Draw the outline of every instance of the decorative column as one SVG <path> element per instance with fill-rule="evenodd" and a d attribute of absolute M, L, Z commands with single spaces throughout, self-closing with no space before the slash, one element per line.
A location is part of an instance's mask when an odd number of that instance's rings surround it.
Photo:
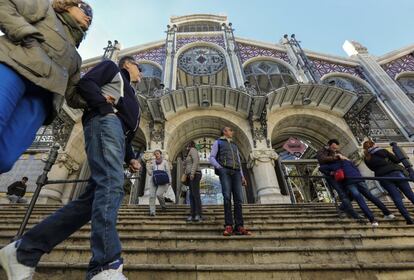
<path fill-rule="evenodd" d="M 362 67 L 367 78 L 374 88 L 378 96 L 390 113 L 393 118 L 396 119 L 398 125 L 402 128 L 404 133 L 411 139 L 414 139 L 414 104 L 395 81 L 389 76 L 376 60 L 374 56 L 370 55 L 366 47 L 362 46 L 360 43 L 353 41 L 345 41 L 343 48 L 348 55 L 358 60 Z"/>
<path fill-rule="evenodd" d="M 65 106 L 59 115 L 55 120 L 53 124 L 53 129 L 55 137 L 54 141 L 58 142 L 61 147 L 58 157 L 48 176 L 49 180 L 65 180 L 71 178 L 77 178 L 77 174 L 80 168 L 80 163 L 84 162 L 86 158 L 84 150 L 83 128 L 80 119 L 80 113 Z M 61 184 L 57 185 L 47 185 L 43 187 L 40 193 L 39 200 L 40 205 L 49 203 L 54 204 L 58 204 L 67 203 L 69 200 L 68 193 L 72 193 L 73 184 Z M 69 191 L 65 189 L 69 187 Z"/>
<path fill-rule="evenodd" d="M 286 203 L 290 203 L 289 197 L 283 196 L 280 191 L 280 189 L 276 175 L 275 170 L 275 162 L 278 158 L 277 153 L 272 149 L 261 149 L 259 150 L 253 150 L 249 158 L 249 163 L 248 167 L 252 169 L 254 175 L 254 179 L 257 191 L 257 203 L 264 204 Z"/>
<path fill-rule="evenodd" d="M 172 28 L 169 24 L 167 27 L 166 49 L 166 57 L 164 66 L 163 71 L 163 76 L 162 80 L 165 87 L 169 89 L 173 89 L 173 84 L 176 82 L 172 80 L 175 76 L 173 72 L 174 66 L 174 61 L 176 50 L 176 36 L 177 26 L 175 25 L 172 26 Z"/>
<path fill-rule="evenodd" d="M 49 180 L 56 180 L 67 179 L 70 175 L 79 170 L 79 164 L 70 156 L 65 152 L 59 154 L 58 158 L 52 168 L 48 176 Z M 62 184 L 58 185 L 48 185 L 43 188 L 41 192 L 38 200 L 38 204 L 63 204 L 62 198 L 66 185 Z"/>
<path fill-rule="evenodd" d="M 233 81 L 234 85 L 232 83 L 231 87 L 240 88 L 244 87 L 244 82 L 245 82 L 243 69 L 241 61 L 239 57 L 237 43 L 234 36 L 234 30 L 232 27 L 232 23 L 227 24 L 223 23 L 222 27 L 224 35 L 226 49 L 231 65 L 228 65 L 229 74 L 230 78 L 230 81 Z"/>
<path fill-rule="evenodd" d="M 286 48 L 287 54 L 291 64 L 295 70 L 294 74 L 297 80 L 302 83 L 312 83 L 313 79 L 309 72 L 309 70 L 304 67 L 305 63 L 302 58 L 298 55 L 298 51 L 296 47 L 292 44 L 291 45 L 291 40 L 289 40 L 287 35 L 285 35 L 280 41 L 281 44 Z"/>

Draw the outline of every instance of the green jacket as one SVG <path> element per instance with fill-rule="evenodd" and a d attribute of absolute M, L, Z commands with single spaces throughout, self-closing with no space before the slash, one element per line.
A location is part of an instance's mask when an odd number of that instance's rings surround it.
<path fill-rule="evenodd" d="M 53 97 L 54 111 L 50 114 L 45 123 L 46 124 L 50 123 L 63 105 L 64 97 L 66 97 L 69 106 L 77 108 L 82 108 L 86 104 L 80 99 L 76 93 L 76 85 L 80 78 L 81 58 L 76 49 L 76 44 L 67 26 L 58 18 L 56 13 L 53 9 L 49 0 L 0 0 L 0 29 L 5 35 L 0 37 L 0 62 L 8 65 L 21 75 L 37 85 L 53 93 Z M 36 44 L 30 47 L 26 47 L 21 45 L 23 39 L 28 36 L 32 36 L 39 40 L 40 44 Z"/>

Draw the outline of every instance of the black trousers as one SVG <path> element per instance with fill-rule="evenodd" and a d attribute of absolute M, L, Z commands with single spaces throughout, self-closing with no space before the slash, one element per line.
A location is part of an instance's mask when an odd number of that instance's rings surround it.
<path fill-rule="evenodd" d="M 194 179 L 189 181 L 190 200 L 191 212 L 191 216 L 194 217 L 197 215 L 201 216 L 202 214 L 202 205 L 200 195 L 200 181 L 202 177 L 202 176 L 200 172 L 196 172 L 194 178 Z"/>

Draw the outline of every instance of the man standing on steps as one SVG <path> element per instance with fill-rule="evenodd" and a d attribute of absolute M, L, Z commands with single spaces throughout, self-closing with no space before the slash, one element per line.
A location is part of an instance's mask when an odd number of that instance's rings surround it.
<path fill-rule="evenodd" d="M 210 158 L 210 163 L 215 167 L 216 173 L 220 179 L 224 201 L 225 229 L 223 233 L 224 236 L 230 236 L 234 234 L 239 235 L 252 235 L 244 226 L 242 210 L 243 195 L 242 192 L 242 185 L 247 185 L 246 181 L 243 175 L 239 151 L 237 146 L 233 140 L 233 130 L 229 127 L 224 127 L 221 131 L 221 137 L 215 141 L 212 147 Z M 232 202 L 231 204 L 232 193 L 233 194 L 235 227 L 233 227 Z"/>
<path fill-rule="evenodd" d="M 122 272 L 121 243 L 116 229 L 117 217 L 124 193 L 123 189 L 124 177 L 123 161 L 125 161 L 133 172 L 138 171 L 141 167 L 131 146 L 131 142 L 138 127 L 140 118 L 140 107 L 134 91 L 130 83 L 141 81 L 141 74 L 139 66 L 132 57 L 127 56 L 120 59 L 118 67 L 113 61 L 103 61 L 88 72 L 80 81 L 78 85 L 79 92 L 88 105 L 83 114 L 83 121 L 86 151 L 91 172 L 91 177 L 84 193 L 76 200 L 71 202 L 47 218 L 30 230 L 19 240 L 0 250 L 0 260 L 3 267 L 11 276 L 11 280 L 32 279 L 35 269 L 44 253 L 49 253 L 52 249 L 91 220 L 91 243 L 92 257 L 90 261 L 86 278 L 88 280 L 122 280 L 126 279 Z"/>

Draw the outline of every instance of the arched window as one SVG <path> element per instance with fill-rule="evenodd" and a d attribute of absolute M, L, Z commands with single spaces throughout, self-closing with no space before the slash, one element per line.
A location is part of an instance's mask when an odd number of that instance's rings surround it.
<path fill-rule="evenodd" d="M 377 142 L 401 141 L 405 141 L 405 139 L 398 127 L 390 117 L 381 104 L 377 102 L 376 98 L 372 98 L 367 104 L 364 100 L 367 100 L 365 96 L 373 95 L 373 93 L 368 87 L 358 80 L 351 77 L 337 76 L 332 76 L 323 80 L 322 83 L 331 86 L 354 92 L 362 96 L 361 97 L 344 117 L 350 128 L 358 140 L 358 141 L 362 142 L 365 137 L 371 137 Z"/>
<path fill-rule="evenodd" d="M 264 61 L 256 61 L 248 64 L 244 69 L 245 76 L 250 85 L 256 89 L 259 94 L 264 94 L 281 87 L 296 83 L 296 80 L 293 73 L 285 66 L 279 63 L 272 61 L 262 60 Z"/>
<path fill-rule="evenodd" d="M 225 55 L 219 50 L 209 46 L 196 46 L 185 51 L 179 55 L 177 63 L 177 88 L 183 88 L 188 86 L 203 85 L 214 85 L 225 86 L 229 85 L 229 81 Z"/>
<path fill-rule="evenodd" d="M 403 76 L 397 79 L 397 81 L 406 94 L 414 101 L 414 74 L 407 76 Z"/>
<path fill-rule="evenodd" d="M 156 89 L 160 88 L 160 86 L 162 78 L 162 70 L 158 67 L 152 64 L 143 62 L 145 63 L 139 63 L 142 71 L 143 76 L 142 80 L 137 86 L 137 92 L 144 95 L 150 95 L 154 89 Z"/>
<path fill-rule="evenodd" d="M 355 92 L 359 94 L 366 94 L 371 92 L 367 87 L 353 79 L 345 77 L 330 77 L 324 80 L 323 79 L 323 84 L 334 86 L 350 91 Z"/>

